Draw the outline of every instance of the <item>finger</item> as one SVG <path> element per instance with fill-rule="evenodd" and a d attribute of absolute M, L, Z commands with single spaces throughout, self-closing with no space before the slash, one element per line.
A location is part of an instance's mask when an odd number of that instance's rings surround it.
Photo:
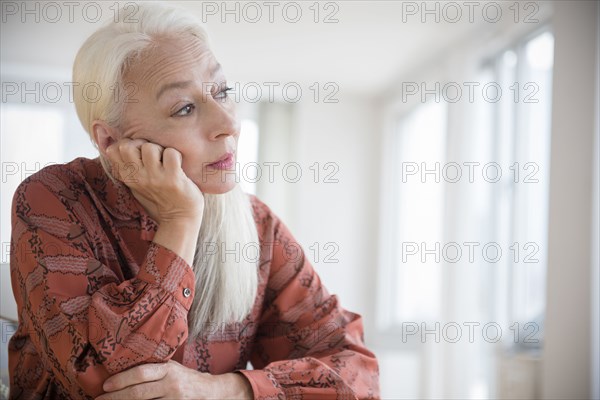
<path fill-rule="evenodd" d="M 125 162 L 132 162 L 137 164 L 142 165 L 141 148 L 142 144 L 147 143 L 147 141 L 143 139 L 129 139 L 126 138 L 119 140 L 118 145 L 119 151 L 122 157 Z"/>
<path fill-rule="evenodd" d="M 163 147 L 157 144 L 148 142 L 141 145 L 141 157 L 143 166 L 148 169 L 152 172 L 155 173 L 162 169 L 162 165 L 161 160 L 162 159 Z"/>
<path fill-rule="evenodd" d="M 105 153 L 109 160 L 118 162 L 122 162 L 121 153 L 120 155 L 119 148 L 119 142 L 117 141 L 106 147 Z"/>
<path fill-rule="evenodd" d="M 149 141 L 145 139 L 141 138 L 132 139 L 130 138 L 122 138 L 123 141 L 125 141 L 131 145 L 138 148 L 145 143 L 149 143 Z"/>
<path fill-rule="evenodd" d="M 125 399 L 130 400 L 130 399 L 141 400 L 163 398 L 167 395 L 163 381 L 154 381 L 150 382 L 146 382 L 136 385 L 130 386 L 120 390 L 104 394 L 96 398 L 96 400 L 110 400 L 117 399 L 121 400 Z"/>
<path fill-rule="evenodd" d="M 129 185 L 138 183 L 138 173 L 142 170 L 143 166 L 140 149 L 143 144 L 148 143 L 146 139 L 136 139 L 122 138 L 116 144 L 121 161 L 119 164 L 119 170 L 120 176 L 118 179 Z"/>
<path fill-rule="evenodd" d="M 167 368 L 165 364 L 146 364 L 128 369 L 109 378 L 104 382 L 103 389 L 108 392 L 114 392 L 133 385 L 137 385 L 142 383 L 156 381 L 164 378 L 167 372 Z"/>
<path fill-rule="evenodd" d="M 176 171 L 182 167 L 182 154 L 177 150 L 173 148 L 165 148 L 162 155 L 163 160 L 162 162 L 165 169 L 169 171 Z"/>
<path fill-rule="evenodd" d="M 121 174 L 120 174 L 124 161 L 122 158 L 118 148 L 118 142 L 114 142 L 106 148 L 105 152 L 111 169 L 111 173 L 115 179 L 121 180 Z"/>

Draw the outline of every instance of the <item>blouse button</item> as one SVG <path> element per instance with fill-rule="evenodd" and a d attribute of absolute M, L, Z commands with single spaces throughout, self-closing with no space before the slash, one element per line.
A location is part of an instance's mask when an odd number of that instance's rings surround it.
<path fill-rule="evenodd" d="M 191 294 L 191 290 L 188 288 L 184 288 L 183 290 L 183 294 L 186 298 L 190 296 Z"/>

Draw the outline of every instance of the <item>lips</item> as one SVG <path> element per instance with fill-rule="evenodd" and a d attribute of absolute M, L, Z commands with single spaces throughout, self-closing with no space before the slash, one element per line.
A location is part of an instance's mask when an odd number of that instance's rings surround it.
<path fill-rule="evenodd" d="M 230 168 L 233 163 L 233 153 L 224 153 L 218 160 L 211 163 L 207 165 L 207 167 L 223 169 L 221 168 Z"/>
<path fill-rule="evenodd" d="M 234 154 L 230 153 L 225 153 L 217 160 L 207 165 L 212 165 L 217 164 L 226 160 L 232 156 Z"/>

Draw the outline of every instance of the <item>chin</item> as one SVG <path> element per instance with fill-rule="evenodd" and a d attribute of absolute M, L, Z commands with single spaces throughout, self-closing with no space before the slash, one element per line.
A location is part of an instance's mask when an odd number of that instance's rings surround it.
<path fill-rule="evenodd" d="M 214 182 L 199 182 L 201 183 L 196 182 L 197 185 L 204 194 L 223 194 L 228 192 L 235 188 L 237 184 L 234 179 L 230 183 L 229 181 L 225 182 L 220 182 L 222 181 Z"/>

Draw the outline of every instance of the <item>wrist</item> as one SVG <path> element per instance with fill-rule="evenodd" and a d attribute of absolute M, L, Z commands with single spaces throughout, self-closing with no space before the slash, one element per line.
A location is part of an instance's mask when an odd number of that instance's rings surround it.
<path fill-rule="evenodd" d="M 153 241 L 167 248 L 175 253 L 185 260 L 191 266 L 192 266 L 195 253 L 201 224 L 193 220 L 172 220 L 160 224 L 154 236 Z"/>
<path fill-rule="evenodd" d="M 193 215 L 186 217 L 181 217 L 165 219 L 157 221 L 159 228 L 163 227 L 163 230 L 172 229 L 181 229 L 189 231 L 199 230 L 201 226 L 202 222 L 202 215 Z"/>
<path fill-rule="evenodd" d="M 222 376 L 226 378 L 223 383 L 227 391 L 226 398 L 250 400 L 254 400 L 254 396 L 253 392 L 252 387 L 248 379 L 241 373 L 237 372 L 225 374 Z"/>

